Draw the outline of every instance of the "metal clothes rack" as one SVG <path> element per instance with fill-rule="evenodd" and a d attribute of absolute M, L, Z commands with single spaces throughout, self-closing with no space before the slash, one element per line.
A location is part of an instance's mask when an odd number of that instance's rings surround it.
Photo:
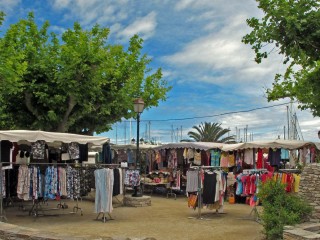
<path fill-rule="evenodd" d="M 177 194 L 173 192 L 172 182 L 171 184 L 170 182 L 170 185 L 168 189 L 167 196 L 168 199 L 169 197 L 170 196 L 174 196 L 175 201 L 176 200 L 176 196 Z M 180 173 L 181 175 L 180 170 L 175 169 L 172 171 L 175 171 L 178 176 L 176 177 L 180 176 L 178 177 L 181 178 Z M 178 180 L 181 181 L 181 179 Z"/>
<path fill-rule="evenodd" d="M 241 173 L 245 174 L 260 173 L 264 173 L 269 171 L 266 169 L 243 169 L 243 172 Z"/>
<path fill-rule="evenodd" d="M 299 169 L 279 169 L 278 172 L 283 173 L 293 173 L 300 174 L 303 172 Z"/>
<path fill-rule="evenodd" d="M 198 187 L 197 191 L 198 197 L 198 214 L 197 219 L 206 220 L 208 219 L 206 219 L 201 216 L 202 201 L 202 197 L 201 178 L 200 171 L 203 169 L 212 169 L 221 170 L 221 167 L 219 166 L 191 166 L 190 169 L 197 170 L 198 172 Z M 193 217 L 189 217 L 189 219 L 193 219 Z M 215 212 L 218 213 L 218 211 Z"/>
<path fill-rule="evenodd" d="M 3 172 L 1 158 L 0 161 L 0 221 L 7 221 L 3 207 L 3 193 L 2 195 L 3 188 L 2 190 L 3 185 L 2 180 L 3 182 Z M 1 157 L 1 145 L 0 147 L 0 159 Z"/>
<path fill-rule="evenodd" d="M 258 210 L 256 204 L 255 204 L 247 217 L 240 218 L 240 219 L 245 220 L 253 220 L 259 223 L 261 223 L 261 221 Z M 244 169 L 243 172 L 243 174 L 261 173 L 265 173 L 269 171 L 266 169 Z"/>
<path fill-rule="evenodd" d="M 29 216 L 33 216 L 37 217 L 42 215 L 43 216 L 48 216 L 44 214 L 45 209 L 46 210 L 55 210 L 64 209 L 68 206 L 64 203 L 62 203 L 62 199 L 60 197 L 60 201 L 57 205 L 57 208 L 43 209 L 41 205 L 41 203 L 47 200 L 41 199 L 33 199 L 31 208 L 29 211 Z M 73 165 L 77 168 L 82 167 L 77 163 L 44 163 L 38 162 L 40 163 L 31 163 L 25 164 L 15 163 L 11 163 L 9 164 L 18 165 L 24 165 L 28 166 L 32 165 L 36 166 L 37 165 L 43 165 L 50 166 L 48 165 L 61 166 L 69 166 Z M 80 215 L 83 216 L 83 213 L 82 208 L 79 207 L 79 199 L 77 196 L 76 200 L 76 204 L 73 208 L 73 211 L 68 214 L 73 214 L 78 212 L 80 209 Z M 1 199 L 0 211 L 3 211 L 2 202 L 2 193 L 1 196 L 0 201 Z M 0 191 L 2 191 L 2 186 L 0 186 Z M 23 208 L 24 208 L 23 205 L 22 206 L 18 206 Z M 2 167 L 2 163 L 0 163 L 1 165 Z M 54 215 L 49 215 L 52 216 Z"/>
<path fill-rule="evenodd" d="M 100 168 L 107 167 L 117 167 L 122 169 L 124 168 L 119 165 L 121 164 L 109 164 L 93 163 L 83 163 L 81 164 L 85 167 L 89 167 L 87 166 L 92 167 Z M 120 206 L 124 206 L 123 201 L 120 200 L 116 197 L 118 196 L 113 196 L 117 201 L 120 205 Z M 123 178 L 123 176 L 121 177 Z M 123 183 L 123 179 L 122 180 Z M 124 193 L 123 194 L 124 196 Z"/>
<path fill-rule="evenodd" d="M 83 166 L 86 167 L 96 167 L 98 170 L 98 168 L 109 167 L 120 167 L 120 164 L 109 164 L 93 163 L 84 163 Z M 102 221 L 105 223 L 108 219 L 107 220 L 107 215 L 108 215 L 110 219 L 108 220 L 114 220 L 110 213 L 106 212 L 99 212 L 96 218 L 96 220 L 99 220 L 100 215 L 102 214 Z M 116 196 L 112 196 L 122 205 L 123 205 L 123 201 L 122 203 Z M 122 177 L 123 179 L 123 176 Z"/>
<path fill-rule="evenodd" d="M 102 220 L 104 223 L 108 220 L 106 215 L 107 214 L 108 215 L 110 219 L 109 220 L 114 220 L 114 217 L 113 219 L 110 213 L 101 212 L 99 213 L 98 214 L 96 218 L 96 220 L 99 220 L 99 217 L 102 213 Z"/>

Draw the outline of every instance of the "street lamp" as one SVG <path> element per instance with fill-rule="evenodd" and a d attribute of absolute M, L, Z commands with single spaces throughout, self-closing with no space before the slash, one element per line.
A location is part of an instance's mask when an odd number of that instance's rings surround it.
<path fill-rule="evenodd" d="M 140 170 L 141 164 L 140 157 L 139 142 L 139 135 L 140 117 L 141 113 L 143 112 L 145 103 L 144 102 L 142 98 L 138 98 L 133 101 L 134 106 L 134 112 L 138 113 L 137 114 L 137 129 L 136 154 L 136 168 Z M 136 197 L 140 197 L 143 195 L 140 193 L 138 193 L 138 186 L 135 186 L 134 189 L 135 190 L 132 196 Z"/>

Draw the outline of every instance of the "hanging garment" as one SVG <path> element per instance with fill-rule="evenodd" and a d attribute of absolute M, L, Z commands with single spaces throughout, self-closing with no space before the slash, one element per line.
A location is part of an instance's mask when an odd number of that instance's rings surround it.
<path fill-rule="evenodd" d="M 214 166 L 218 166 L 216 167 L 220 166 L 220 162 L 221 152 L 218 150 L 210 150 L 211 160 L 211 164 L 209 165 Z"/>
<path fill-rule="evenodd" d="M 203 204 L 214 204 L 216 201 L 216 191 L 217 185 L 216 187 L 217 181 L 217 174 L 214 172 L 209 172 L 205 171 L 204 175 L 203 192 Z"/>
<path fill-rule="evenodd" d="M 254 164 L 254 160 L 253 149 L 245 149 L 244 154 L 244 162 L 250 165 L 253 165 Z"/>
<path fill-rule="evenodd" d="M 31 143 L 31 148 L 32 158 L 35 159 L 43 159 L 41 160 L 45 159 L 45 141 L 39 140 L 38 141 Z"/>
<path fill-rule="evenodd" d="M 125 180 L 124 184 L 128 186 L 132 186 L 132 187 L 136 186 L 140 186 L 140 175 L 139 170 L 135 170 L 127 169 L 125 172 Z"/>
<path fill-rule="evenodd" d="M 187 177 L 186 192 L 197 192 L 199 188 L 199 180 L 198 171 L 194 171 L 190 170 L 191 171 L 187 171 L 186 175 Z"/>
<path fill-rule="evenodd" d="M 22 166 L 19 166 L 18 178 L 17 191 L 17 196 L 19 199 L 28 200 L 29 200 L 29 196 L 30 178 L 28 166 L 24 165 L 20 165 Z"/>
<path fill-rule="evenodd" d="M 227 152 L 223 152 L 221 153 L 221 157 L 220 166 L 223 167 L 228 167 L 229 159 L 228 153 Z"/>
<path fill-rule="evenodd" d="M 106 143 L 107 144 L 103 144 L 102 151 L 102 162 L 105 164 L 111 164 L 112 162 L 112 154 L 111 150 L 110 145 Z"/>
<path fill-rule="evenodd" d="M 0 142 L 0 146 L 1 152 L 0 150 L 1 155 L 0 158 L 3 167 L 11 165 L 10 164 L 11 161 L 12 163 L 12 152 L 13 144 L 9 141 L 5 140 L 1 140 Z"/>
<path fill-rule="evenodd" d="M 113 169 L 114 173 L 113 172 L 114 176 L 113 192 L 113 196 L 116 196 L 120 194 L 120 173 L 119 169 Z"/>
<path fill-rule="evenodd" d="M 113 209 L 112 202 L 112 198 L 114 179 L 114 173 L 112 169 L 98 169 L 94 171 L 96 187 L 95 204 L 95 213 L 111 213 Z"/>
<path fill-rule="evenodd" d="M 268 162 L 269 162 L 271 166 L 275 166 L 278 167 L 280 166 L 281 158 L 281 149 L 275 149 L 269 148 L 268 158 Z"/>
<path fill-rule="evenodd" d="M 194 162 L 192 162 L 196 165 L 200 166 L 201 164 L 201 151 L 199 150 L 195 150 L 194 153 Z"/>

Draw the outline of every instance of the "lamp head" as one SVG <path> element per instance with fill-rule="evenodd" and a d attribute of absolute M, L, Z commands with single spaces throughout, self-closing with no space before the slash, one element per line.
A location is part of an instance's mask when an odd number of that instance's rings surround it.
<path fill-rule="evenodd" d="M 133 103 L 134 105 L 134 112 L 138 113 L 142 113 L 143 112 L 145 103 L 144 102 L 142 98 L 138 98 L 136 99 L 135 99 Z"/>

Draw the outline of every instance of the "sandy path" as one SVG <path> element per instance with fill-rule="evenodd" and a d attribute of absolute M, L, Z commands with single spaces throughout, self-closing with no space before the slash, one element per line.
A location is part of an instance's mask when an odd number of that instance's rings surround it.
<path fill-rule="evenodd" d="M 82 217 L 79 210 L 77 214 L 69 214 L 75 204 L 75 201 L 65 201 L 69 208 L 44 212 L 47 214 L 61 214 L 57 216 L 40 216 L 36 217 L 28 215 L 28 211 L 19 210 L 17 205 L 5 209 L 7 218 L 9 223 L 42 230 L 48 232 L 68 234 L 73 236 L 82 235 L 87 235 L 89 240 L 95 237 L 111 237 L 115 239 L 136 238 L 142 239 L 147 238 L 153 238 L 159 240 L 194 240 L 217 239 L 257 240 L 263 239 L 262 226 L 254 220 L 242 219 L 249 216 L 252 209 L 250 206 L 243 204 L 233 204 L 225 203 L 224 208 L 224 214 L 218 214 L 211 210 L 203 209 L 201 212 L 204 219 L 197 219 L 198 211 L 187 207 L 187 198 L 180 195 L 177 199 L 160 196 L 152 196 L 152 205 L 148 207 L 132 207 L 118 206 L 114 204 L 115 207 L 111 215 L 115 220 L 110 220 L 103 223 L 102 219 L 96 220 L 97 214 L 93 212 L 94 202 L 84 200 L 78 204 L 82 208 L 83 214 Z M 48 206 L 44 204 L 43 208 L 56 207 L 58 202 L 54 201 L 50 201 Z M 31 208 L 26 205 L 26 209 Z"/>

